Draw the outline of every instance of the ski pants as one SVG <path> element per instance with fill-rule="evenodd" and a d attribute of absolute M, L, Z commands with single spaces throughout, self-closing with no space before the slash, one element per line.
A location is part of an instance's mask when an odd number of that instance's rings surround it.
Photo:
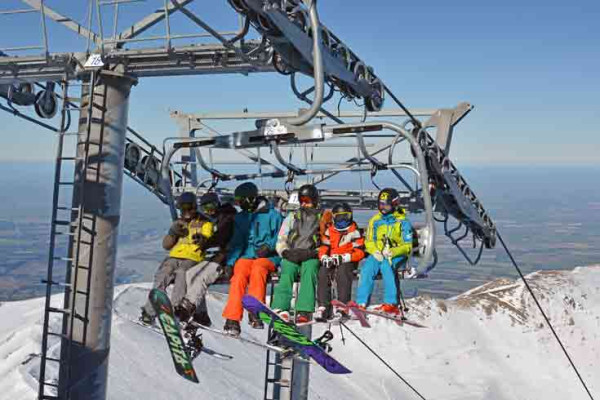
<path fill-rule="evenodd" d="M 226 319 L 237 321 L 241 321 L 243 314 L 242 298 L 248 287 L 248 294 L 254 297 L 264 303 L 266 296 L 266 288 L 267 278 L 269 273 L 275 271 L 275 265 L 269 258 L 258 258 L 256 259 L 240 259 L 235 263 L 234 268 L 233 275 L 230 281 L 229 295 L 228 300 L 222 315 Z"/>
<path fill-rule="evenodd" d="M 304 261 L 300 264 L 293 263 L 283 258 L 281 266 L 281 273 L 279 282 L 274 292 L 274 296 L 272 308 L 288 311 L 290 310 L 293 293 L 293 285 L 297 276 L 300 275 L 300 287 L 298 297 L 296 303 L 296 310 L 300 312 L 314 312 L 315 306 L 315 291 L 320 263 L 317 259 L 311 259 Z"/>
<path fill-rule="evenodd" d="M 222 268 L 220 264 L 210 261 L 202 261 L 187 271 L 186 276 L 187 290 L 185 297 L 187 300 L 196 305 L 196 311 L 200 311 L 207 312 L 206 300 L 205 296 L 208 290 L 208 287 L 216 281 L 220 277 Z"/>
<path fill-rule="evenodd" d="M 357 267 L 357 263 L 348 262 L 350 263 L 343 263 L 334 268 L 329 268 L 321 267 L 318 274 L 318 279 L 317 302 L 319 306 L 324 306 L 330 309 L 331 307 L 332 293 L 332 282 L 334 277 L 337 284 L 337 299 L 345 304 L 351 300 L 352 283 L 354 276 L 354 271 Z"/>
<path fill-rule="evenodd" d="M 158 289 L 165 290 L 169 284 L 174 283 L 171 295 L 171 300 L 172 304 L 179 304 L 185 295 L 186 291 L 186 272 L 195 265 L 197 264 L 197 261 L 186 259 L 167 257 L 161 264 L 155 274 L 153 287 Z M 155 316 L 156 314 L 149 300 L 145 304 L 144 308 L 148 315 Z"/>
<path fill-rule="evenodd" d="M 369 256 L 364 263 L 361 269 L 359 283 L 356 300 L 357 304 L 368 304 L 374 287 L 375 278 L 380 270 L 382 275 L 384 284 L 384 303 L 391 304 L 398 304 L 398 293 L 396 273 L 397 269 L 400 264 L 399 262 L 390 261 L 386 259 L 380 262 L 376 260 L 373 256 Z"/>

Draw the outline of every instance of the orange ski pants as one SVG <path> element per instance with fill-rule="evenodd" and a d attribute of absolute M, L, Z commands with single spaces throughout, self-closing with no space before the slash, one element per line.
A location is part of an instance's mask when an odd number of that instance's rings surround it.
<path fill-rule="evenodd" d="M 248 287 L 248 294 L 254 297 L 264 303 L 266 298 L 266 286 L 268 274 L 275 271 L 275 265 L 269 258 L 259 258 L 257 259 L 240 259 L 235 263 L 234 268 L 233 275 L 230 281 L 229 295 L 228 300 L 222 315 L 224 318 L 237 321 L 241 321 L 243 315 L 242 298 Z"/>

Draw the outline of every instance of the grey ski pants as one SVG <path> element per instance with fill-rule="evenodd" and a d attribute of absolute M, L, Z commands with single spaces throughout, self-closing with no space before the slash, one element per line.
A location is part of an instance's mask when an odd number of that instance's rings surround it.
<path fill-rule="evenodd" d="M 186 283 L 186 272 L 198 263 L 192 260 L 167 257 L 161 264 L 155 274 L 153 287 L 158 289 L 165 290 L 169 284 L 173 283 L 174 284 L 171 296 L 171 301 L 174 306 L 180 303 L 185 296 L 187 284 Z M 152 316 L 157 315 L 148 299 L 144 307 L 145 311 Z"/>
<path fill-rule="evenodd" d="M 318 280 L 318 285 L 317 302 L 319 306 L 331 307 L 331 301 L 332 281 L 335 280 L 337 284 L 337 299 L 345 304 L 351 300 L 352 283 L 354 276 L 354 271 L 358 264 L 350 262 L 341 264 L 333 269 L 329 268 L 321 267 L 319 271 Z"/>
<path fill-rule="evenodd" d="M 197 264 L 186 272 L 187 290 L 185 297 L 187 300 L 196 305 L 196 311 L 207 311 L 206 300 L 205 296 L 209 286 L 215 282 L 219 277 L 221 273 L 221 267 L 219 263 L 208 261 L 204 261 Z"/>

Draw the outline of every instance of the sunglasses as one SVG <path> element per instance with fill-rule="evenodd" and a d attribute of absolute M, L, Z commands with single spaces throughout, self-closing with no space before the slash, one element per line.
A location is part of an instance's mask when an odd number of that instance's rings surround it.
<path fill-rule="evenodd" d="M 348 218 L 352 216 L 352 213 L 350 212 L 338 212 L 333 214 L 333 218 L 343 217 Z"/>
<path fill-rule="evenodd" d="M 299 200 L 300 204 L 312 204 L 313 202 L 313 201 L 310 197 L 304 196 L 300 196 Z"/>
<path fill-rule="evenodd" d="M 217 209 L 217 205 L 214 203 L 206 203 L 201 206 L 203 210 L 209 211 L 213 211 Z"/>

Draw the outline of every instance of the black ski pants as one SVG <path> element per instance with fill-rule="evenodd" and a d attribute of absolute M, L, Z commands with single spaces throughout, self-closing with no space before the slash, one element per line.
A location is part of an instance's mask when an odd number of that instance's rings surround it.
<path fill-rule="evenodd" d="M 323 266 L 320 267 L 318 277 L 318 281 L 317 302 L 319 306 L 324 306 L 330 309 L 331 307 L 332 293 L 332 282 L 335 280 L 337 284 L 337 300 L 347 304 L 351 299 L 351 294 L 354 275 L 354 271 L 357 267 L 357 263 L 349 262 L 351 263 L 344 263 L 334 268 L 327 268 Z"/>

